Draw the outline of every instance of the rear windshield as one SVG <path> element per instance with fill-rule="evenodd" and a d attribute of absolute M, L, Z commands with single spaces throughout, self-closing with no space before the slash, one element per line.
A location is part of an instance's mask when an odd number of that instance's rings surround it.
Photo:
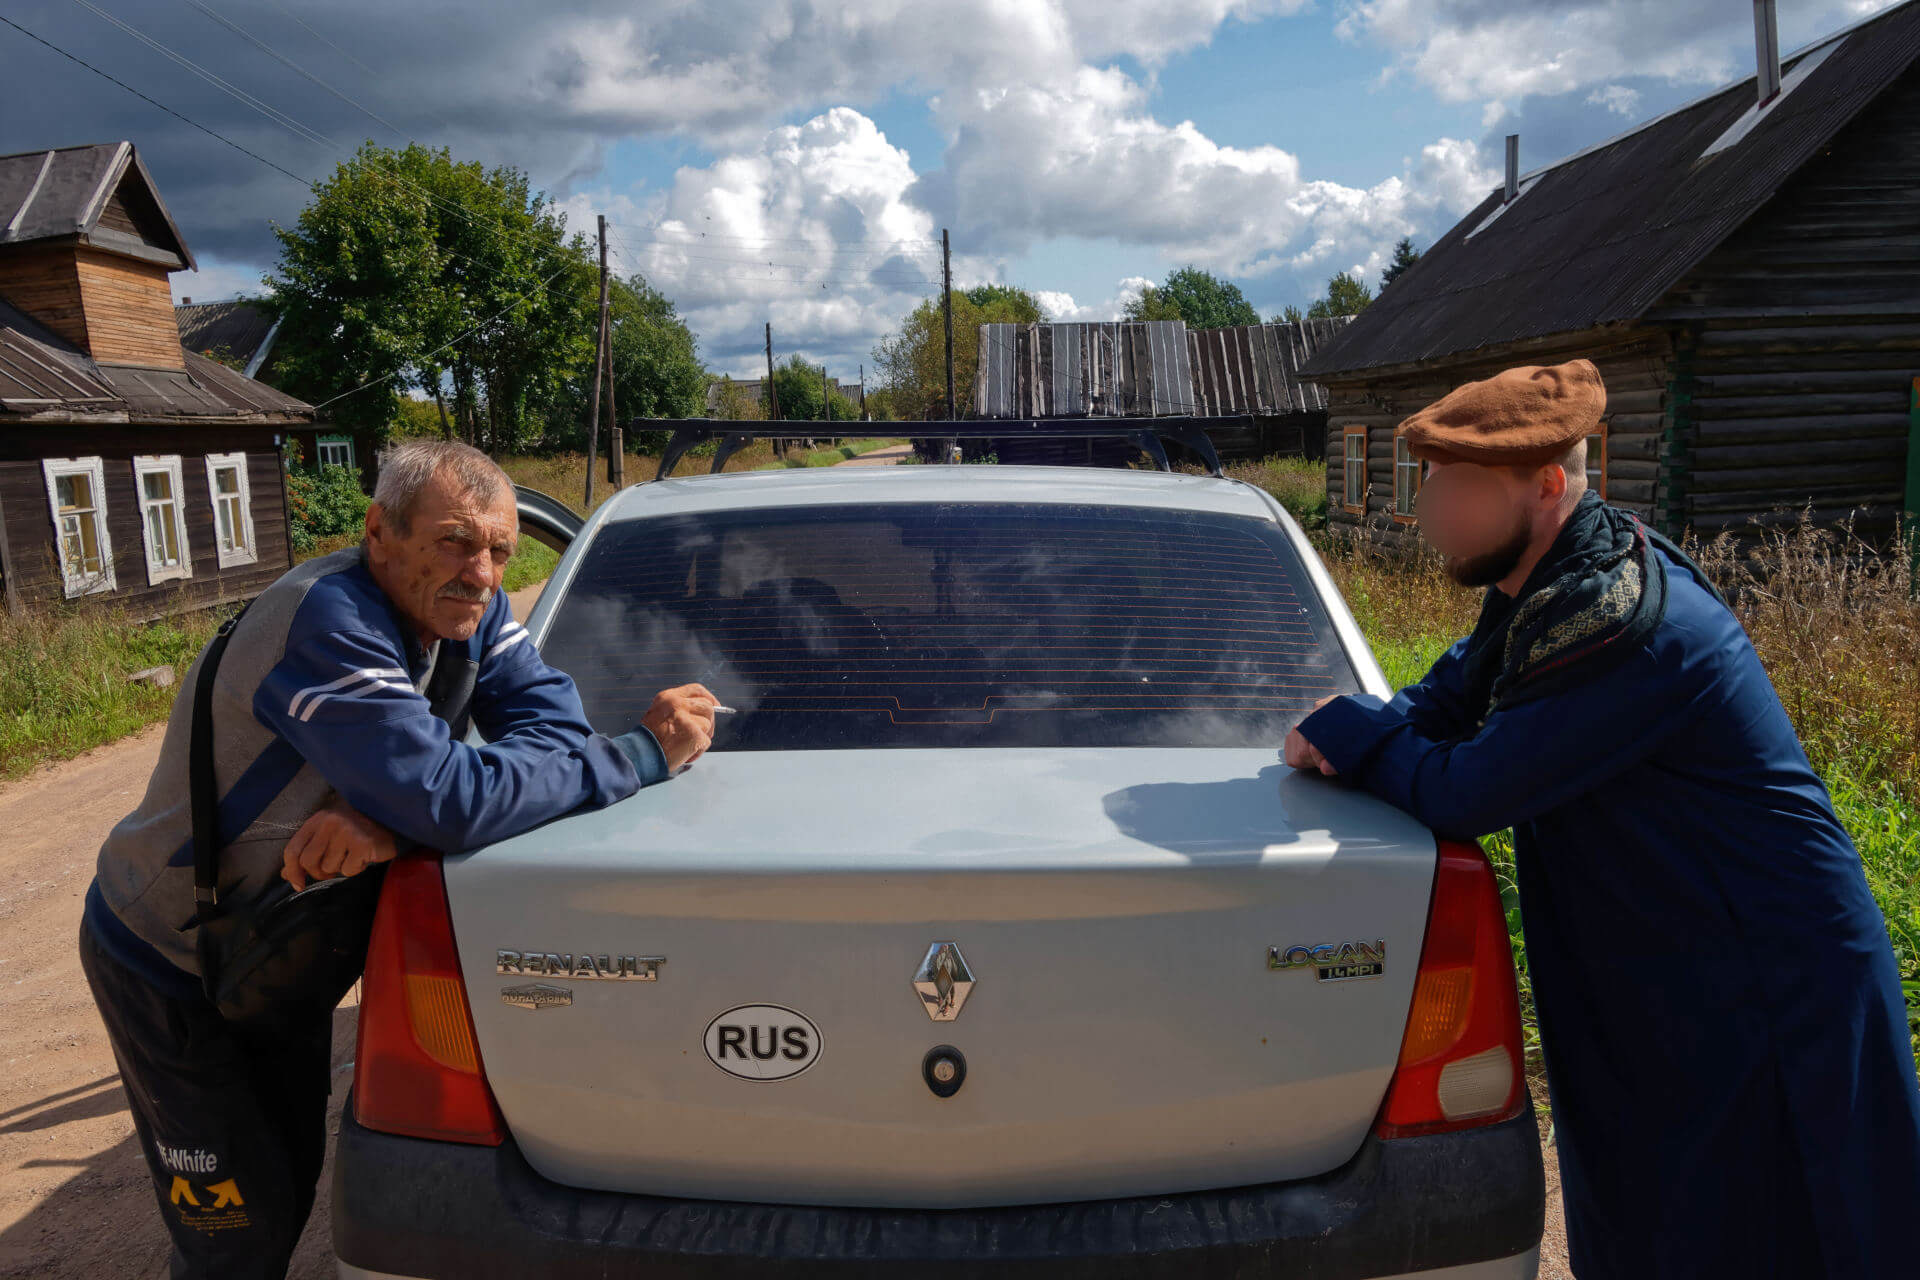
<path fill-rule="evenodd" d="M 576 679 L 590 722 L 607 734 L 632 728 L 659 689 L 699 681 L 738 713 L 718 718 L 714 751 L 894 747 L 1275 745 L 1318 697 L 1356 691 L 1355 677 L 1279 527 L 1256 518 L 1106 506 L 906 504 L 786 508 L 632 520 L 603 526 L 588 549 L 543 644 L 546 660 Z"/>

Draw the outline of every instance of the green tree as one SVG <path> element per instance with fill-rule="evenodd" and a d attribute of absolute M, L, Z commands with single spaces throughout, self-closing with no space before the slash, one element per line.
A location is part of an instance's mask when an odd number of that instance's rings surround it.
<path fill-rule="evenodd" d="M 1419 259 L 1421 254 L 1413 248 L 1413 240 L 1409 237 L 1403 237 L 1396 243 L 1392 259 L 1383 271 L 1380 286 L 1382 291 Z"/>
<path fill-rule="evenodd" d="M 704 414 L 705 389 L 710 379 L 699 363 L 696 336 L 678 316 L 673 302 L 638 274 L 609 282 L 610 343 L 614 376 L 614 406 L 616 419 L 624 424 L 635 418 L 678 418 Z M 545 448 L 583 449 L 595 365 L 591 350 L 547 409 L 545 428 L 536 444 Z M 597 314 L 588 320 L 590 345 Z"/>
<path fill-rule="evenodd" d="M 774 378 L 778 405 L 782 419 L 804 421 L 821 421 L 824 366 L 811 365 L 796 353 L 775 369 Z M 858 407 L 836 389 L 829 392 L 832 419 L 836 421 L 859 421 Z"/>
<path fill-rule="evenodd" d="M 1347 273 L 1337 273 L 1329 279 L 1325 296 L 1312 302 L 1307 313 L 1308 318 L 1328 318 L 1356 315 L 1374 299 L 1371 290 L 1355 276 Z"/>
<path fill-rule="evenodd" d="M 412 145 L 395 151 L 367 143 L 315 191 L 293 228 L 275 228 L 281 251 L 272 285 L 282 318 L 282 385 L 314 402 L 349 393 L 328 407 L 341 425 L 384 431 L 396 417 L 398 396 L 410 387 L 435 396 L 451 383 L 453 419 L 463 437 L 489 451 L 513 450 L 537 438 L 583 362 L 590 361 L 597 282 L 581 236 L 567 237 L 564 218 L 519 170 L 456 162 L 448 151 Z"/>
<path fill-rule="evenodd" d="M 1177 304 L 1162 288 L 1148 284 L 1137 297 L 1129 299 L 1123 310 L 1123 317 L 1129 321 L 1169 321 L 1182 320 L 1183 316 Z"/>
<path fill-rule="evenodd" d="M 1009 317 L 1008 323 L 1044 323 L 1048 318 L 1043 308 L 1028 290 L 1013 285 L 986 283 L 963 291 L 965 297 L 974 305 Z"/>
<path fill-rule="evenodd" d="M 716 380 L 720 387 L 717 398 L 717 409 L 719 418 L 735 421 L 754 421 L 767 419 L 767 407 L 763 394 L 751 388 L 756 384 L 737 383 L 729 376 L 723 375 Z"/>
<path fill-rule="evenodd" d="M 1126 318 L 1130 320 L 1182 319 L 1193 330 L 1261 323 L 1258 314 L 1235 284 L 1195 266 L 1185 266 L 1171 271 L 1161 286 L 1148 288 L 1127 306 Z"/>
<path fill-rule="evenodd" d="M 879 419 L 876 399 L 891 419 L 910 421 L 945 417 L 945 353 L 942 309 L 938 297 L 923 301 L 903 319 L 898 330 L 882 339 L 873 351 L 875 363 L 874 383 L 887 394 L 869 392 L 869 410 Z M 966 291 L 953 295 L 953 333 L 955 412 L 961 417 L 970 416 L 981 341 L 980 326 L 989 323 L 1032 324 L 1041 312 L 1027 291 L 998 285 L 986 302 L 976 302 Z"/>

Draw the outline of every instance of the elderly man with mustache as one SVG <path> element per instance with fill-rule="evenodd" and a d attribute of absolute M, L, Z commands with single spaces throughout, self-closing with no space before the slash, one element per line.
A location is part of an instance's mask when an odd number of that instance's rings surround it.
<path fill-rule="evenodd" d="M 214 678 L 211 722 L 222 899 L 247 902 L 285 879 L 297 889 L 393 858 L 400 842 L 459 852 L 509 837 L 577 808 L 607 805 L 664 779 L 710 744 L 715 698 L 698 684 L 660 692 L 639 727 L 614 739 L 593 733 L 570 677 L 543 663 L 498 587 L 519 535 L 512 483 L 484 454 L 460 443 L 408 442 L 386 454 L 361 545 L 297 566 L 265 590 L 235 626 Z M 188 756 L 193 698 L 204 650 L 176 702 L 146 797 L 107 837 L 86 902 L 80 944 L 83 965 L 110 1037 L 173 1248 L 173 1277 L 281 1277 L 310 1210 L 324 1152 L 331 1037 L 330 1012 L 269 1033 L 224 1018 L 203 989 L 197 934 Z M 487 745 L 461 741 L 477 725 Z"/>
<path fill-rule="evenodd" d="M 1602 417 L 1606 395 L 1595 365 L 1582 361 L 1523 367 L 1462 387 L 1401 424 L 1414 455 L 1434 464 L 1418 498 L 1421 532 L 1462 586 L 1487 588 L 1476 628 L 1391 701 L 1361 695 L 1327 701 L 1287 739 L 1286 760 L 1366 789 L 1449 835 L 1477 837 L 1511 826 L 1532 983 L 1551 1093 L 1572 1267 L 1583 1280 L 1912 1276 L 1911 1214 L 1920 1202 L 1920 1107 L 1902 992 L 1885 925 L 1856 853 L 1737 617 L 1682 550 L 1585 487 L 1585 441 Z"/>

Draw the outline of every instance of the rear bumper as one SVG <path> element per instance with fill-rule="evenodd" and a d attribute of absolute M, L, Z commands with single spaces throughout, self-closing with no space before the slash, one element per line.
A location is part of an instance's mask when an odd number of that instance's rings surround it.
<path fill-rule="evenodd" d="M 876 1210 L 687 1200 L 576 1189 L 550 1182 L 531 1168 L 511 1139 L 497 1148 L 430 1142 L 371 1131 L 356 1124 L 350 1105 L 342 1118 L 332 1189 L 333 1238 L 343 1277 L 404 1277 L 422 1280 L 594 1276 L 736 1280 L 896 1277 L 936 1280 L 990 1274 L 997 1280 L 1315 1276 L 1316 1280 L 1351 1280 L 1439 1271 L 1452 1278 L 1530 1277 L 1543 1223 L 1544 1183 L 1534 1116 L 1458 1133 L 1383 1142 L 1370 1137 L 1347 1165 L 1315 1179 L 1160 1197 L 967 1210 Z"/>

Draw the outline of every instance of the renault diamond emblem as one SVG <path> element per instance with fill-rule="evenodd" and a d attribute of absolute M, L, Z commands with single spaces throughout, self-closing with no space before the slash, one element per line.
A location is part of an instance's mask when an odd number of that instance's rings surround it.
<path fill-rule="evenodd" d="M 956 944 L 952 942 L 936 942 L 930 947 L 911 983 L 932 1021 L 949 1022 L 957 1018 L 974 984 L 973 976 Z"/>

